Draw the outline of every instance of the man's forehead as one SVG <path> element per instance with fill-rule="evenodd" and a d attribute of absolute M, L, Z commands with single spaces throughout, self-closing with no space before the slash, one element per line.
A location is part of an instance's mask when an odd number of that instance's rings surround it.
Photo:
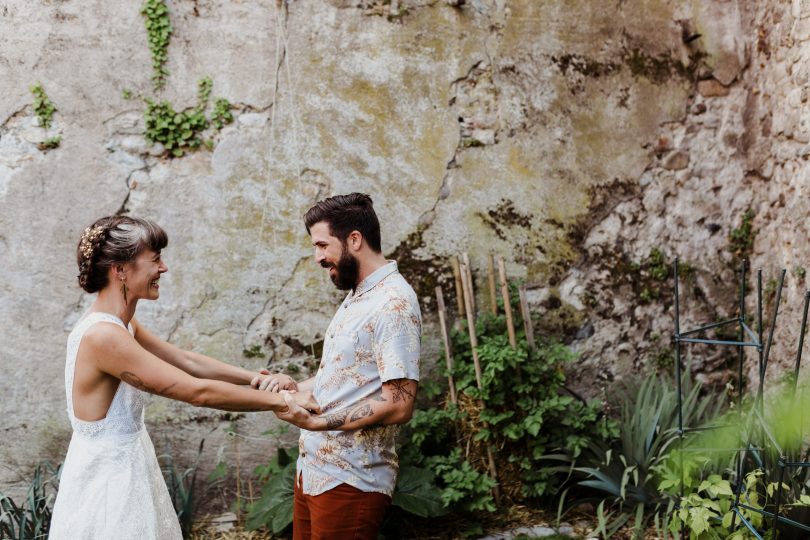
<path fill-rule="evenodd" d="M 328 222 L 318 222 L 310 227 L 310 232 L 313 243 L 318 242 L 327 242 L 333 239 L 336 239 L 336 237 L 332 235 Z"/>

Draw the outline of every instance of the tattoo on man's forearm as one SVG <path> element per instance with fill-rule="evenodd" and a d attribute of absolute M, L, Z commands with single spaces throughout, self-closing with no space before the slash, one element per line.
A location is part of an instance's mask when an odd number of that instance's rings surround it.
<path fill-rule="evenodd" d="M 400 381 L 391 381 L 389 383 L 392 387 L 393 398 L 393 402 L 396 403 L 403 400 L 413 400 L 415 397 L 414 393 L 408 388 L 408 384 L 404 382 Z"/>
<path fill-rule="evenodd" d="M 350 422 L 356 421 L 366 417 L 373 416 L 374 412 L 370 404 L 366 403 L 360 407 L 355 409 L 351 415 Z"/>
<path fill-rule="evenodd" d="M 126 383 L 140 390 L 157 395 L 164 395 L 177 384 L 176 382 L 168 385 L 164 388 L 159 390 L 152 387 L 143 382 L 136 374 L 128 371 L 123 371 L 120 376 L 120 379 Z"/>
<path fill-rule="evenodd" d="M 349 410 L 344 410 L 334 413 L 324 415 L 324 419 L 326 420 L 327 424 L 327 429 L 332 430 L 336 429 L 340 427 L 345 424 L 347 418 L 350 412 Z"/>

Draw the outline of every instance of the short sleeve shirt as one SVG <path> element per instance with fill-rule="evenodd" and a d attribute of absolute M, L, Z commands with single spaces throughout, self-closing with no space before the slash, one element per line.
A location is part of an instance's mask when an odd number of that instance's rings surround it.
<path fill-rule="evenodd" d="M 419 366 L 421 327 L 421 314 L 415 293 L 398 271 L 396 262 L 391 261 L 364 279 L 354 291 L 347 296 L 327 329 L 321 363 L 315 378 L 313 393 L 324 413 L 338 412 L 381 391 L 382 383 L 395 379 L 419 380 Z M 366 492 L 380 492 L 392 497 L 399 465 L 394 446 L 398 425 L 371 426 L 349 431 L 300 431 L 298 469 L 303 479 L 303 492 L 309 495 L 318 495 L 344 482 Z"/>

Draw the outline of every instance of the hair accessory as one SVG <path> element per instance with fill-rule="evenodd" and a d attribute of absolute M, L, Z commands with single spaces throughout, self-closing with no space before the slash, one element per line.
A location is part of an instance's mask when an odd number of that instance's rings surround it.
<path fill-rule="evenodd" d="M 95 242 L 104 234 L 105 230 L 102 226 L 87 227 L 81 237 L 79 249 L 85 259 L 89 260 L 92 258 L 95 247 L 96 247 Z"/>

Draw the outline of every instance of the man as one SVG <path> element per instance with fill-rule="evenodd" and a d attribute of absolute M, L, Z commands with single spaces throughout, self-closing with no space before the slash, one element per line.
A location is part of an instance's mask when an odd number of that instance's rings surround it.
<path fill-rule="evenodd" d="M 298 384 L 297 391 L 312 391 L 322 410 L 322 415 L 314 416 L 296 404 L 289 393 L 284 396 L 290 408 L 280 418 L 301 427 L 295 489 L 293 533 L 295 540 L 314 539 L 376 539 L 380 524 L 393 495 L 398 468 L 395 441 L 398 425 L 411 419 L 419 376 L 421 316 L 415 293 L 399 273 L 395 261 L 387 261 L 381 253 L 380 226 L 369 195 L 353 193 L 331 197 L 319 202 L 305 214 L 305 224 L 315 250 L 315 261 L 329 271 L 330 278 L 339 289 L 350 291 L 327 329 L 321 363 L 316 376 Z M 264 384 L 282 388 L 288 387 L 288 381 L 274 379 Z"/>

